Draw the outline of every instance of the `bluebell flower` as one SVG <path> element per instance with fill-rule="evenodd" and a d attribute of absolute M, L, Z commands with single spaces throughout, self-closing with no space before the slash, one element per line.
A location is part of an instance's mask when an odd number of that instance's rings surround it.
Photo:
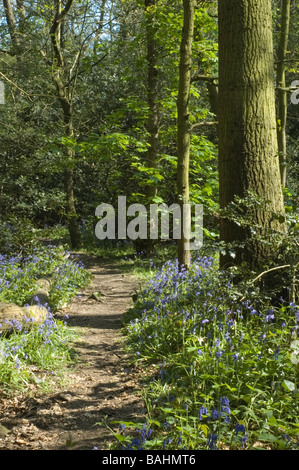
<path fill-rule="evenodd" d="M 165 422 L 164 425 L 166 429 L 166 431 L 169 431 L 170 430 L 170 426 L 169 423 Z"/>
<path fill-rule="evenodd" d="M 163 447 L 164 450 L 168 444 L 169 445 L 172 441 L 172 439 L 170 438 L 165 438 L 163 441 L 162 447 Z"/>
<path fill-rule="evenodd" d="M 132 447 L 136 447 L 139 450 L 141 447 L 141 442 L 139 438 L 133 438 L 131 445 Z"/>
<path fill-rule="evenodd" d="M 207 408 L 204 406 L 202 406 L 199 410 L 199 418 L 201 421 L 203 416 L 205 416 L 205 418 L 208 414 Z"/>
<path fill-rule="evenodd" d="M 277 360 L 279 355 L 279 351 L 280 351 L 279 347 L 277 347 L 273 354 L 275 360 Z"/>
<path fill-rule="evenodd" d="M 244 448 L 247 440 L 247 436 L 245 435 L 240 439 L 241 445 L 242 443 L 242 448 Z"/>
<path fill-rule="evenodd" d="M 240 423 L 236 424 L 235 428 L 235 432 L 237 436 L 239 432 L 245 432 L 245 428 L 243 424 L 238 424 Z"/>
<path fill-rule="evenodd" d="M 270 322 L 270 321 L 275 319 L 275 316 L 273 311 L 269 311 L 268 315 L 266 315 L 266 322 Z"/>
<path fill-rule="evenodd" d="M 215 408 L 213 408 L 211 412 L 211 419 L 214 420 L 218 419 L 220 416 L 220 415 L 219 411 Z"/>
<path fill-rule="evenodd" d="M 220 398 L 221 410 L 224 414 L 225 412 L 224 421 L 226 424 L 230 423 L 230 417 L 227 415 L 230 415 L 231 412 L 230 407 L 229 399 L 226 397 L 222 397 Z"/>
<path fill-rule="evenodd" d="M 215 354 L 218 359 L 221 358 L 225 351 L 223 350 L 217 350 Z"/>
<path fill-rule="evenodd" d="M 124 433 L 125 436 L 126 434 L 126 426 L 127 425 L 123 424 L 119 426 L 119 431 Z"/>
<path fill-rule="evenodd" d="M 215 445 L 217 441 L 218 437 L 219 436 L 213 433 L 208 436 L 208 446 L 210 450 L 215 450 L 218 448 Z"/>

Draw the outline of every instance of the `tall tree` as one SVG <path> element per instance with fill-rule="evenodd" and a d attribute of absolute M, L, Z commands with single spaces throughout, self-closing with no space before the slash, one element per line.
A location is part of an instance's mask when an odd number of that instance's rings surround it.
<path fill-rule="evenodd" d="M 149 110 L 149 114 L 147 122 L 147 129 L 149 136 L 148 140 L 147 165 L 150 169 L 154 169 L 157 165 L 159 146 L 159 111 L 158 96 L 159 76 L 157 60 L 157 47 L 155 17 L 156 0 L 145 0 L 146 28 L 146 44 L 147 66 L 147 98 Z M 157 192 L 157 185 L 153 180 L 147 187 L 146 194 L 148 203 L 152 203 L 153 198 Z M 148 256 L 152 251 L 152 239 L 148 236 L 146 250 Z"/>
<path fill-rule="evenodd" d="M 244 261 L 254 268 L 264 263 L 271 254 L 271 246 L 261 242 L 264 229 L 281 231 L 285 228 L 273 214 L 284 214 L 284 206 L 280 180 L 277 140 L 274 83 L 274 60 L 273 56 L 271 0 L 258 1 L 254 0 L 219 0 L 218 6 L 219 24 L 219 104 L 218 111 L 219 133 L 219 177 L 220 205 L 223 210 L 237 197 L 244 198 L 250 191 L 269 203 L 267 209 L 261 205 L 255 204 L 252 215 L 252 223 L 256 229 L 256 234 L 248 227 L 240 226 L 227 218 L 221 221 L 221 239 L 226 243 L 238 241 L 246 246 L 238 248 L 234 259 L 228 253 L 222 257 L 221 262 L 224 267 L 230 263 L 239 264 Z"/>
<path fill-rule="evenodd" d="M 54 17 L 50 32 L 54 58 L 52 65 L 52 77 L 56 86 L 57 94 L 63 113 L 63 119 L 65 136 L 72 139 L 74 137 L 73 120 L 72 93 L 73 89 L 68 82 L 74 78 L 71 72 L 67 68 L 66 62 L 63 53 L 62 42 L 63 44 L 62 30 L 62 26 L 66 16 L 72 6 L 73 0 L 68 0 L 63 10 L 61 0 L 54 0 Z M 68 158 L 66 167 L 64 170 L 64 183 L 66 198 L 66 207 L 68 224 L 71 243 L 72 248 L 79 248 L 83 245 L 75 206 L 74 195 L 73 164 L 74 153 L 72 147 L 66 146 L 66 153 Z M 77 67 L 76 61 L 73 68 Z"/>
<path fill-rule="evenodd" d="M 177 150 L 178 154 L 177 171 L 177 181 L 178 197 L 181 210 L 181 236 L 178 242 L 178 261 L 180 266 L 189 267 L 191 259 L 190 246 L 190 242 L 188 238 L 188 231 L 191 227 L 191 214 L 188 213 L 184 214 L 183 205 L 189 203 L 189 178 L 190 144 L 189 102 L 192 64 L 192 51 L 194 28 L 194 24 L 195 4 L 194 0 L 183 0 L 184 14 L 183 26 L 180 50 L 179 77 L 179 82 L 177 102 Z"/>
<path fill-rule="evenodd" d="M 69 23 L 68 28 L 70 35 L 75 37 L 74 43 L 76 48 L 75 52 L 71 52 L 70 39 L 66 40 L 66 35 L 67 17 L 71 9 L 76 4 L 72 0 L 68 0 L 63 8 L 62 0 L 54 0 L 54 16 L 51 27 L 50 33 L 53 55 L 53 59 L 51 63 L 52 78 L 55 84 L 57 95 L 63 114 L 64 135 L 70 142 L 74 141 L 75 136 L 74 129 L 74 113 L 73 104 L 79 69 L 85 54 L 89 50 L 92 43 L 96 41 L 102 31 L 105 3 L 106 0 L 102 0 L 99 10 L 99 18 L 96 24 L 95 28 L 87 28 L 86 21 L 88 15 L 87 10 L 90 4 L 82 5 L 83 13 L 81 13 L 80 24 L 76 24 L 75 16 Z M 77 213 L 75 205 L 74 188 L 74 150 L 72 145 L 65 145 L 66 163 L 64 170 L 64 184 L 66 199 L 66 208 L 71 244 L 73 248 L 80 248 L 82 244 L 82 237 L 80 231 Z M 76 38 L 76 29 L 80 30 L 79 31 Z"/>
<path fill-rule="evenodd" d="M 285 63 L 287 51 L 289 31 L 290 21 L 290 0 L 282 0 L 280 35 L 277 56 L 277 94 L 278 98 L 277 121 L 278 146 L 280 163 L 281 182 L 283 187 L 286 187 L 287 165 L 287 144 L 286 133 L 287 119 L 288 93 L 286 87 L 286 82 L 285 71 L 286 67 Z"/>

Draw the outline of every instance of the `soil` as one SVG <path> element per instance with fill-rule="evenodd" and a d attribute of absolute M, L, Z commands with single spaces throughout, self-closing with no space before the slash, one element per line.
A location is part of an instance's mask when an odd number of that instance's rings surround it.
<path fill-rule="evenodd" d="M 121 332 L 123 315 L 130 307 L 132 300 L 132 293 L 137 286 L 137 281 L 130 275 L 124 274 L 113 265 L 93 257 L 82 255 L 78 257 L 83 261 L 85 267 L 93 273 L 92 283 L 62 311 L 58 312 L 59 316 L 68 314 L 67 325 L 79 327 L 83 336 L 75 346 L 78 356 L 76 364 L 67 377 L 66 385 L 57 387 L 54 392 L 28 395 L 19 395 L 8 398 L 0 398 L 0 450 L 92 450 L 96 447 L 100 450 L 107 450 L 114 439 L 107 427 L 99 424 L 106 416 L 108 421 L 143 421 L 146 413 L 140 390 L 140 375 L 137 370 L 130 366 L 124 351 Z M 118 424 L 111 425 L 117 430 Z"/>

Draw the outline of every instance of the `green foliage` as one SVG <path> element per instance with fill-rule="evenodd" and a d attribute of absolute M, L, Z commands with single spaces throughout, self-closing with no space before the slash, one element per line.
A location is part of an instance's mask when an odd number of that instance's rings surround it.
<path fill-rule="evenodd" d="M 38 278 L 50 275 L 53 281 L 50 293 L 49 310 L 48 316 L 42 324 L 29 323 L 27 328 L 19 328 L 17 322 L 13 323 L 14 329 L 10 336 L 0 336 L 0 390 L 4 393 L 10 393 L 19 390 L 27 392 L 39 389 L 46 389 L 55 383 L 59 378 L 63 378 L 63 371 L 73 360 L 72 342 L 77 338 L 77 334 L 62 321 L 55 318 L 53 314 L 57 309 L 66 305 L 77 292 L 78 288 L 85 286 L 90 279 L 90 274 L 84 270 L 83 265 L 69 258 L 62 248 L 46 247 L 42 249 L 35 249 L 33 254 L 26 257 L 18 256 L 11 257 L 0 255 L 0 301 L 19 305 L 23 305 L 34 292 L 36 287 L 35 283 Z"/>
<path fill-rule="evenodd" d="M 78 334 L 67 326 L 64 322 L 56 320 L 50 314 L 42 325 L 31 325 L 29 329 L 20 333 L 16 332 L 12 334 L 7 338 L 0 338 L 0 393 L 8 395 L 14 393 L 18 390 L 24 393 L 31 393 L 35 391 L 42 390 L 47 391 L 64 378 L 64 370 L 74 361 L 74 352 L 72 348 L 74 341 L 78 338 Z"/>
<path fill-rule="evenodd" d="M 253 292 L 240 291 L 240 286 L 234 287 L 232 276 L 218 271 L 217 264 L 212 258 L 199 258 L 193 263 L 189 272 L 179 272 L 176 263 L 166 263 L 140 294 L 135 307 L 135 317 L 129 321 L 125 329 L 126 344 L 134 362 L 146 371 L 147 381 L 144 387 L 144 395 L 148 410 L 148 419 L 142 426 L 121 422 L 122 436 L 125 431 L 125 437 L 120 444 L 124 448 L 143 449 L 252 449 L 259 448 L 284 449 L 297 448 L 298 440 L 298 343 L 297 336 L 299 316 L 299 307 L 294 303 L 283 302 L 280 306 L 273 307 L 267 299 Z"/>
<path fill-rule="evenodd" d="M 52 283 L 50 293 L 50 305 L 52 312 L 69 302 L 72 297 L 76 294 L 77 290 L 90 281 L 90 274 L 84 270 L 81 262 L 77 262 L 73 259 L 69 258 L 69 254 L 60 247 L 47 246 L 49 247 L 35 248 L 32 253 L 24 257 L 20 254 L 14 256 L 0 255 L 0 301 L 15 303 L 21 306 L 25 304 L 36 288 L 35 284 L 37 279 L 50 276 Z"/>

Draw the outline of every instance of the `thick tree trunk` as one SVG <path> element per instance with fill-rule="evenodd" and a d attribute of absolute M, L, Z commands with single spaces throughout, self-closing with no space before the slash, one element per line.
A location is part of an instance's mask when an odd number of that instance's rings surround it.
<path fill-rule="evenodd" d="M 254 225 L 261 227 L 254 236 L 249 227 L 244 228 L 227 219 L 221 221 L 221 240 L 227 243 L 239 241 L 246 247 L 237 249 L 235 259 L 228 254 L 221 259 L 222 266 L 247 262 L 253 267 L 261 265 L 271 254 L 271 247 L 260 241 L 259 237 L 266 229 L 284 231 L 285 227 L 273 217 L 273 213 L 284 214 L 283 198 L 281 189 L 276 127 L 272 33 L 271 0 L 258 1 L 254 0 L 219 0 L 219 105 L 218 109 L 219 135 L 219 167 L 220 205 L 223 210 L 237 196 L 244 198 L 249 191 L 268 201 L 268 210 L 255 206 L 252 216 Z"/>
<path fill-rule="evenodd" d="M 177 145 L 178 149 L 177 178 L 178 199 L 181 207 L 181 237 L 178 241 L 178 261 L 180 267 L 184 266 L 188 268 L 191 262 L 190 243 L 187 232 L 187 238 L 184 230 L 191 226 L 191 222 L 189 215 L 183 216 L 183 204 L 189 204 L 189 167 L 190 145 L 189 101 L 192 60 L 192 50 L 194 26 L 194 16 L 195 4 L 193 0 L 183 0 L 184 10 L 184 19 L 181 43 L 180 52 L 179 77 L 179 85 L 177 103 L 178 118 L 177 119 Z"/>
<path fill-rule="evenodd" d="M 290 18 L 290 0 L 282 0 L 281 25 L 280 37 L 277 55 L 277 59 L 278 63 L 277 68 L 277 95 L 278 99 L 277 120 L 277 125 L 278 145 L 280 165 L 281 183 L 284 188 L 286 186 L 287 168 L 287 148 L 286 135 L 287 113 L 287 96 L 285 76 L 285 62 L 288 42 Z"/>

